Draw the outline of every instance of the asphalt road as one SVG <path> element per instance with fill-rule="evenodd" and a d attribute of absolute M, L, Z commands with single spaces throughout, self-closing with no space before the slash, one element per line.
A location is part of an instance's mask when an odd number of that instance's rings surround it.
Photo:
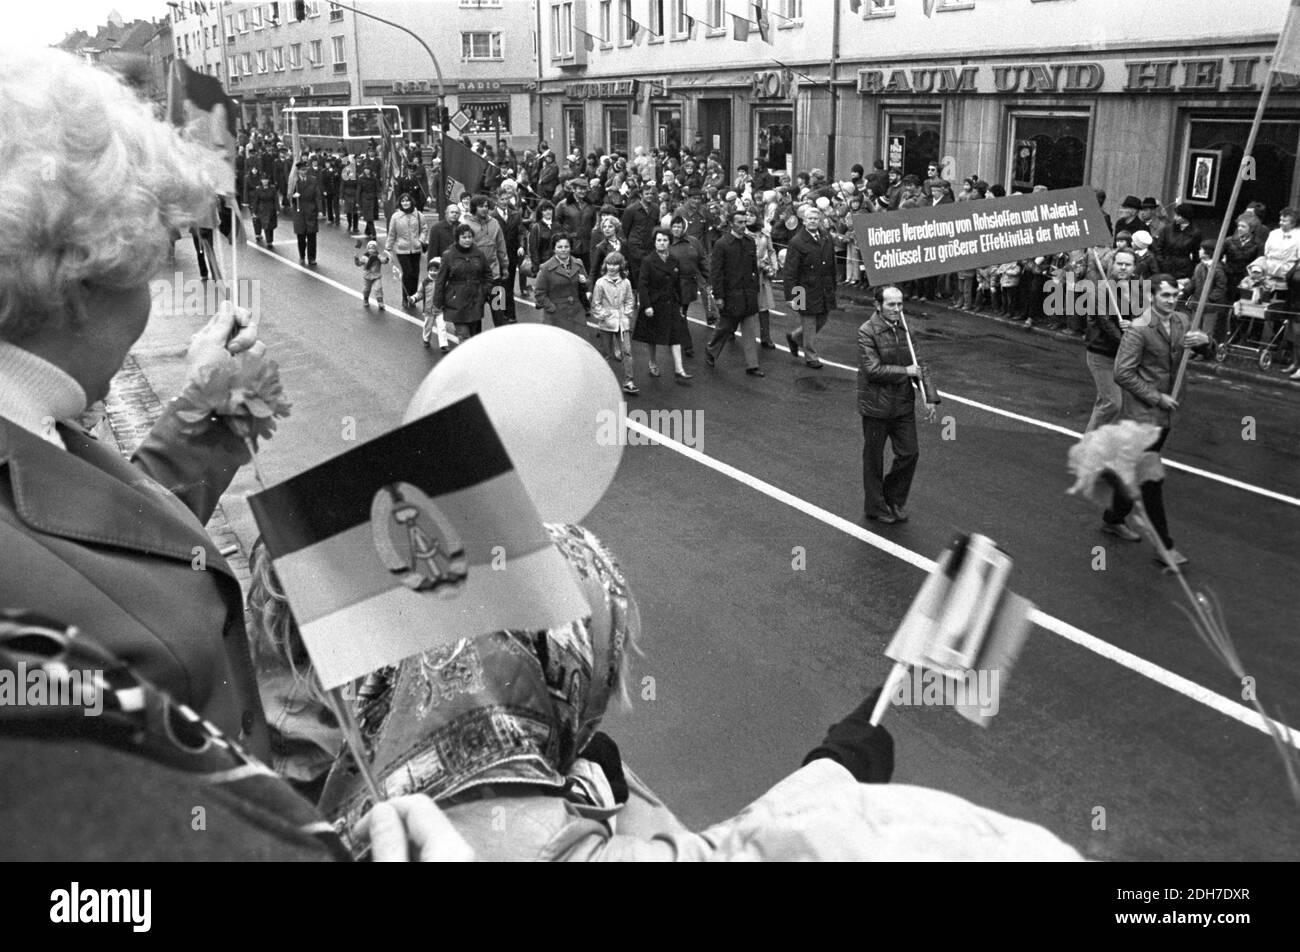
<path fill-rule="evenodd" d="M 1179 610 L 1177 582 L 1152 565 L 1150 549 L 1103 536 L 1092 504 L 1066 495 L 1068 430 L 1082 430 L 1094 397 L 1081 346 L 946 310 L 909 311 L 919 347 L 946 395 L 938 425 L 921 425 L 921 460 L 905 526 L 862 526 L 861 430 L 855 408 L 856 327 L 868 314 L 853 307 L 833 317 L 820 346 L 827 369 L 812 371 L 782 351 L 761 351 L 767 378 L 746 377 L 738 350 L 730 347 L 715 370 L 702 364 L 704 328 L 693 325 L 698 352 L 690 388 L 648 376 L 640 355 L 637 407 L 702 411 L 704 460 L 657 445 L 627 447 L 615 484 L 586 521 L 620 557 L 640 601 L 644 653 L 630 671 L 634 705 L 606 720 L 626 759 L 689 824 L 701 826 L 734 813 L 787 773 L 890 669 L 882 651 L 925 576 L 915 563 L 936 557 L 956 532 L 979 531 L 997 540 L 1017 561 L 1012 585 L 1045 613 L 1006 684 L 990 728 L 979 729 L 945 707 L 898 708 L 885 719 L 897 742 L 896 781 L 942 788 L 996 810 L 1042 823 L 1091 858 L 1143 860 L 1282 860 L 1300 856 L 1300 806 L 1289 795 L 1281 762 L 1268 735 L 1248 722 L 1238 682 L 1204 646 Z M 1193 376 L 1165 456 L 1176 464 L 1165 487 L 1173 535 L 1189 558 L 1192 581 L 1218 594 L 1241 659 L 1267 709 L 1286 723 L 1300 719 L 1300 614 L 1292 584 L 1300 575 L 1300 425 L 1294 388 Z M 356 445 L 343 439 L 349 422 L 363 441 L 398 424 L 409 397 L 440 355 L 420 347 L 418 328 L 397 313 L 362 310 L 351 237 L 322 224 L 318 269 L 301 269 L 287 229 L 272 254 L 255 249 L 241 256 L 240 275 L 260 282 L 264 338 L 280 364 L 294 412 L 260 456 L 267 478 L 278 481 Z M 177 350 L 198 319 L 173 317 L 154 321 L 136 350 L 161 396 L 179 386 Z M 255 488 L 246 469 L 227 498 L 227 511 L 246 544 L 256 532 L 241 496 Z M 194 276 L 188 249 L 181 248 L 180 267 Z M 398 298 L 397 281 L 385 277 L 390 302 Z M 537 319 L 521 302 L 520 320 Z"/>

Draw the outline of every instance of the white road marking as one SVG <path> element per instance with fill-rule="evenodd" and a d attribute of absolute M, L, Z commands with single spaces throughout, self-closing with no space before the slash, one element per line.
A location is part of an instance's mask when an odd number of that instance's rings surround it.
<path fill-rule="evenodd" d="M 1031 622 L 1092 652 L 1234 720 L 1271 736 L 1269 724 L 1274 725 L 1294 748 L 1300 749 L 1300 732 L 1272 718 L 1264 719 L 1257 712 L 1155 664 L 1117 647 L 1062 620 L 1036 609 L 1030 615 Z M 928 558 L 739 469 L 666 437 L 636 421 L 628 420 L 626 425 L 649 439 L 747 486 L 925 572 L 932 571 L 936 563 Z M 294 268 L 358 299 L 361 293 L 260 247 L 252 244 L 254 249 L 289 267 Z M 1071 436 L 1081 435 L 1059 426 L 994 408 L 945 393 L 950 399 Z M 1171 466 L 1297 505 L 1300 501 L 1223 477 L 1166 461 Z M 388 310 L 389 314 L 421 327 L 424 323 L 398 310 Z M 822 359 L 824 364 L 856 372 L 855 368 Z M 535 307 L 528 299 L 516 298 L 517 303 Z M 696 324 L 707 323 L 691 317 Z"/>
<path fill-rule="evenodd" d="M 1263 720 L 1258 712 L 1094 636 L 1037 608 L 1030 615 L 1031 622 L 1096 654 L 1265 734 L 1270 734 L 1269 722 L 1275 725 L 1294 747 L 1300 748 L 1300 733 L 1273 719 Z M 739 469 L 677 442 L 634 420 L 626 420 L 627 427 L 657 443 L 846 534 L 928 573 L 936 567 L 934 561 Z"/>

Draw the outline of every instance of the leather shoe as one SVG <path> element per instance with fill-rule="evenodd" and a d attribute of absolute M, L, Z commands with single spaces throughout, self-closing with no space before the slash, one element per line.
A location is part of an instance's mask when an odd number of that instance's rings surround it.
<path fill-rule="evenodd" d="M 865 518 L 870 521 L 878 522 L 885 525 L 891 525 L 896 524 L 901 521 L 891 512 L 886 514 L 866 514 Z"/>
<path fill-rule="evenodd" d="M 760 377 L 765 377 L 765 372 L 761 368 L 756 367 L 752 368 L 747 368 L 746 373 L 751 376 Z"/>
<path fill-rule="evenodd" d="M 905 511 L 901 506 L 891 506 L 892 512 L 898 523 L 905 523 L 909 521 L 909 517 Z"/>
<path fill-rule="evenodd" d="M 705 363 L 708 367 L 712 368 L 716 366 L 716 359 L 713 354 L 706 351 L 705 359 Z"/>
<path fill-rule="evenodd" d="M 786 340 L 791 356 L 798 359 L 800 352 L 800 348 L 792 333 L 786 333 Z"/>
<path fill-rule="evenodd" d="M 776 345 L 769 339 L 760 342 L 760 347 L 763 349 L 767 349 L 769 350 L 776 349 Z"/>

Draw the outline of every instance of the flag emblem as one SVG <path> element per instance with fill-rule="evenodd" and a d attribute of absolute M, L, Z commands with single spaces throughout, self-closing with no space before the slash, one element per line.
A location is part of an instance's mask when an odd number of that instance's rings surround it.
<path fill-rule="evenodd" d="M 412 591 L 433 592 L 445 598 L 454 597 L 464 590 L 468 567 L 465 551 L 456 531 L 432 501 L 417 488 L 407 483 L 387 484 L 377 493 L 372 507 L 371 522 L 376 548 L 384 564 Z"/>

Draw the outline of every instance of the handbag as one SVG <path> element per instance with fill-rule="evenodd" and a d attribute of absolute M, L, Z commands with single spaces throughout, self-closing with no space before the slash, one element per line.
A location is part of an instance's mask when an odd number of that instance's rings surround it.
<path fill-rule="evenodd" d="M 531 277 L 533 274 L 533 263 L 530 257 L 525 256 L 520 263 L 518 270 L 520 274 L 526 277 Z"/>

